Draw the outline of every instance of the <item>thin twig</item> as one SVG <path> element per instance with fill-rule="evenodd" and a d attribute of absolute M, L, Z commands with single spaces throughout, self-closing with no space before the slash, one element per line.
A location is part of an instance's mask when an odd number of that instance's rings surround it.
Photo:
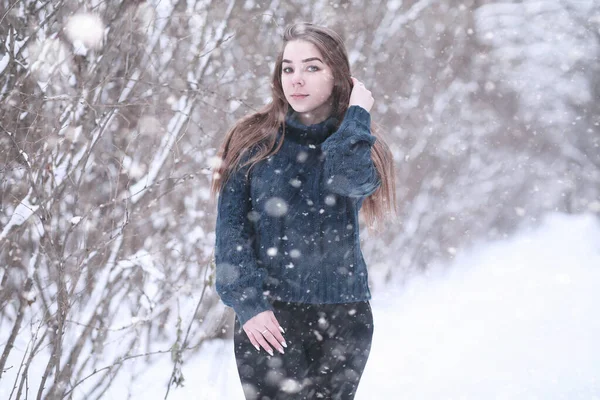
<path fill-rule="evenodd" d="M 110 370 L 112 368 L 116 365 L 121 364 L 127 360 L 158 354 L 168 353 L 172 350 L 168 350 L 162 350 L 140 354 L 133 355 L 124 357 L 116 360 L 113 364 L 103 367 L 99 369 L 96 369 L 91 373 L 79 381 L 69 390 L 64 394 L 64 397 L 67 397 L 75 388 L 88 379 L 97 374 L 106 370 Z"/>
<path fill-rule="evenodd" d="M 191 319 L 188 325 L 186 333 L 181 348 L 177 350 L 177 356 L 174 362 L 173 368 L 167 389 L 164 399 L 166 400 L 168 396 L 171 386 L 174 381 L 181 353 L 187 348 L 188 340 L 192 325 L 199 310 L 203 299 L 206 292 L 207 284 L 207 275 L 210 268 L 210 264 L 212 260 L 212 255 L 208 265 L 205 269 L 204 283 L 202 291 L 199 299 Z"/>

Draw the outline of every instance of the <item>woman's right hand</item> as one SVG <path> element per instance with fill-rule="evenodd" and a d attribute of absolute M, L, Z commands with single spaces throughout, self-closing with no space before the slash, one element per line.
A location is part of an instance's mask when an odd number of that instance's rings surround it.
<path fill-rule="evenodd" d="M 272 357 L 273 355 L 273 351 L 271 345 L 277 349 L 282 354 L 284 354 L 283 347 L 288 347 L 282 335 L 284 331 L 279 324 L 273 312 L 274 311 L 265 311 L 256 315 L 247 321 L 243 326 L 243 328 L 255 348 L 260 351 L 259 345 L 265 349 Z"/>

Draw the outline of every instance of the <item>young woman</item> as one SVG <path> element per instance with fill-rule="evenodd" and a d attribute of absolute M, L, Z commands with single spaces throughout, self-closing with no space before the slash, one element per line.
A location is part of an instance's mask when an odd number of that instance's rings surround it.
<path fill-rule="evenodd" d="M 306 23 L 290 25 L 285 29 L 282 50 L 278 56 L 272 81 L 272 102 L 259 111 L 238 121 L 228 133 L 219 152 L 222 162 L 214 174 L 213 194 L 219 194 L 216 228 L 216 289 L 223 302 L 234 309 L 236 316 L 234 342 L 238 371 L 247 399 L 353 399 L 369 354 L 373 330 L 367 270 L 360 247 L 358 214 L 361 208 L 369 224 L 380 218 L 395 204 L 394 167 L 391 152 L 372 127 L 369 112 L 374 102 L 371 92 L 351 75 L 347 54 L 342 40 L 333 30 Z"/>

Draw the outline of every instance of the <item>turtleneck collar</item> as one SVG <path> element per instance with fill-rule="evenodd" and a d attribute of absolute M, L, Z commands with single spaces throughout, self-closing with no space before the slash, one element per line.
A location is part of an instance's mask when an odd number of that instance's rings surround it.
<path fill-rule="evenodd" d="M 339 120 L 334 117 L 330 117 L 319 123 L 306 126 L 297 119 L 297 113 L 290 108 L 286 116 L 285 121 L 286 126 L 285 133 L 285 138 L 294 142 L 307 145 L 309 144 L 318 145 L 325 141 L 337 128 L 339 124 Z"/>

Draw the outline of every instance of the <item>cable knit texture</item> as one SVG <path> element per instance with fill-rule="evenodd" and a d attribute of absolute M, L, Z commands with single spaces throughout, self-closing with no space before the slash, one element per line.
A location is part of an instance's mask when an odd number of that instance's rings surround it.
<path fill-rule="evenodd" d="M 370 300 L 367 269 L 360 247 L 358 216 L 363 200 L 378 188 L 381 181 L 371 159 L 371 149 L 376 139 L 370 132 L 370 114 L 360 106 L 350 106 L 341 123 L 333 118 L 308 126 L 302 125 L 291 111 L 286 117 L 285 133 L 280 129 L 277 138 L 284 141 L 279 152 L 255 165 L 246 180 L 247 166 L 234 172 L 223 186 L 219 195 L 216 228 L 216 290 L 225 304 L 233 308 L 242 324 L 260 312 L 272 309 L 270 301 L 277 300 L 302 303 L 325 304 Z"/>

